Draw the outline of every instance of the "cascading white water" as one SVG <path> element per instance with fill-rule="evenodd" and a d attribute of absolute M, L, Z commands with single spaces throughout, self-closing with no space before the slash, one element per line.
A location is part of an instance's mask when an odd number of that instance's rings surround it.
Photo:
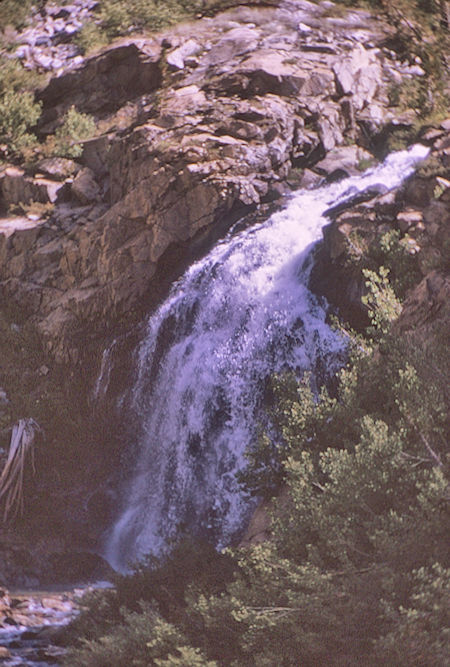
<path fill-rule="evenodd" d="M 310 369 L 320 383 L 342 363 L 344 341 L 325 322 L 326 308 L 307 288 L 311 264 L 311 248 L 320 236 L 322 227 L 327 221 L 323 214 L 329 208 L 375 186 L 394 188 L 411 172 L 415 163 L 426 156 L 427 148 L 416 146 L 409 150 L 391 155 L 384 164 L 359 176 L 309 191 L 300 191 L 293 195 L 286 208 L 263 223 L 239 233 L 232 232 L 203 259 L 193 265 L 173 287 L 168 298 L 149 319 L 145 336 L 138 351 L 137 370 L 132 391 L 133 410 L 140 422 L 135 472 L 124 493 L 122 511 L 107 541 L 106 556 L 119 570 L 148 552 L 158 553 L 180 529 L 213 535 L 219 545 L 225 545 L 241 528 L 250 508 L 235 479 L 236 472 L 245 466 L 245 451 L 255 438 L 258 422 L 262 417 L 265 380 L 273 374 L 290 368 L 300 375 Z"/>

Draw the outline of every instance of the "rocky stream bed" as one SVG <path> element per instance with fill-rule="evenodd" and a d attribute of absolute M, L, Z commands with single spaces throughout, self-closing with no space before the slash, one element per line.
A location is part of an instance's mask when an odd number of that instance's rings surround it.
<path fill-rule="evenodd" d="M 4 589 L 0 589 L 0 663 L 6 667 L 15 667 L 30 665 L 37 667 L 47 667 L 51 665 L 57 665 L 65 652 L 64 648 L 56 644 L 57 633 L 78 613 L 78 604 L 87 588 L 74 588 L 63 591 L 26 591 L 9 592 Z"/>

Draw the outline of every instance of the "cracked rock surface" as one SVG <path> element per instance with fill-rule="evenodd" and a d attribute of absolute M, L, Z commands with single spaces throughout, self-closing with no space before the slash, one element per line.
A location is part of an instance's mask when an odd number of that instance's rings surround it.
<path fill-rule="evenodd" d="M 389 105 L 386 90 L 394 74 L 402 77 L 402 68 L 382 46 L 389 28 L 363 10 L 338 18 L 327 15 L 326 6 L 298 0 L 277 7 L 240 6 L 211 18 L 181 25 L 158 35 L 124 40 L 52 78 L 40 95 L 43 111 L 39 130 L 42 136 L 55 129 L 69 106 L 95 116 L 98 136 L 85 143 L 83 156 L 74 165 L 42 164 L 42 173 L 32 175 L 11 167 L 0 174 L 0 193 L 4 210 L 18 201 L 53 203 L 53 212 L 45 219 L 38 218 L 25 225 L 5 217 L 0 222 L 0 292 L 20 305 L 35 322 L 48 350 L 59 361 L 77 361 L 82 332 L 96 333 L 128 314 L 153 291 L 159 279 L 160 262 L 174 247 L 182 250 L 251 208 L 282 196 L 292 186 L 305 185 L 321 177 L 332 177 L 336 170 L 349 174 L 369 155 L 370 139 L 399 115 Z"/>

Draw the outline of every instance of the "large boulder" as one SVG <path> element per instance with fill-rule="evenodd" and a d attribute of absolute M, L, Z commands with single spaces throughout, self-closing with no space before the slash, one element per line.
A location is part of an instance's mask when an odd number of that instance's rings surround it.
<path fill-rule="evenodd" d="M 89 59 L 76 69 L 52 78 L 46 88 L 40 93 L 39 98 L 45 108 L 40 121 L 41 128 L 45 128 L 49 123 L 51 127 L 71 106 L 75 106 L 79 111 L 101 115 L 118 109 L 131 99 L 150 93 L 159 87 L 162 79 L 160 55 L 160 45 L 153 40 L 134 40 L 108 49 L 99 55 Z"/>

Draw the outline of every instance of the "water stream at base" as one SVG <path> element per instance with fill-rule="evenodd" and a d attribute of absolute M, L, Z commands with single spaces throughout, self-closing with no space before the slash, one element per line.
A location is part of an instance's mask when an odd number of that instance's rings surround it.
<path fill-rule="evenodd" d="M 345 353 L 343 341 L 326 323 L 326 305 L 311 293 L 307 286 L 312 263 L 312 248 L 321 235 L 326 210 L 369 189 L 391 190 L 412 172 L 415 163 L 426 156 L 428 150 L 422 146 L 389 156 L 383 165 L 335 184 L 294 194 L 285 208 L 261 224 L 238 233 L 231 231 L 206 257 L 194 264 L 174 286 L 165 302 L 149 317 L 144 337 L 136 353 L 136 366 L 130 394 L 127 398 L 128 416 L 136 425 L 134 470 L 124 490 L 121 511 L 107 541 L 104 555 L 116 569 L 126 569 L 128 563 L 148 553 L 159 553 L 179 531 L 207 536 L 221 546 L 227 544 L 239 533 L 251 509 L 236 480 L 236 473 L 246 465 L 245 450 L 255 441 L 258 424 L 264 419 L 264 389 L 267 379 L 275 373 L 291 370 L 298 375 L 310 370 L 317 386 L 327 380 L 342 363 Z"/>
<path fill-rule="evenodd" d="M 0 592 L 0 663 L 6 667 L 48 667 L 60 664 L 66 651 L 54 641 L 56 634 L 78 614 L 79 602 L 86 591 L 92 590 L 92 586 L 83 585 L 79 587 L 55 588 L 48 590 L 36 590 L 8 592 L 3 589 Z M 96 588 L 104 586 L 97 583 Z"/>

